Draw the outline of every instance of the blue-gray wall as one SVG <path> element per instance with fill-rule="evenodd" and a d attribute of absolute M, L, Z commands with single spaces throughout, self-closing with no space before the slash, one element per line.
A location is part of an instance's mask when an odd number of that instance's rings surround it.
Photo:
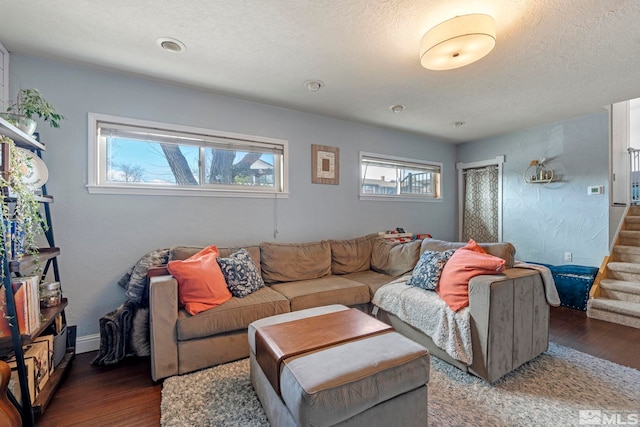
<path fill-rule="evenodd" d="M 59 130 L 41 126 L 39 132 L 48 149 L 43 156 L 49 170 L 48 191 L 55 196 L 52 212 L 56 242 L 61 248 L 60 262 L 63 290 L 70 302 L 67 313 L 70 324 L 78 324 L 78 336 L 94 334 L 99 331 L 99 318 L 125 301 L 124 291 L 115 283 L 137 259 L 152 249 L 182 244 L 193 245 L 216 244 L 220 246 L 257 243 L 274 240 L 274 200 L 198 197 L 97 195 L 87 193 L 87 112 L 94 112 L 289 140 L 290 198 L 277 201 L 277 242 L 300 242 L 331 238 L 349 238 L 398 226 L 414 232 L 430 232 L 441 239 L 454 239 L 457 227 L 455 213 L 456 205 L 455 146 L 406 133 L 381 129 L 241 100 L 131 76 L 20 55 L 12 55 L 10 66 L 11 95 L 19 88 L 39 88 L 67 119 Z M 359 150 L 442 162 L 444 166 L 443 185 L 444 201 L 429 203 L 374 202 L 358 200 Z M 310 184 L 311 143 L 340 147 L 340 186 Z"/>
<path fill-rule="evenodd" d="M 490 159 L 500 155 L 506 155 L 503 184 L 503 240 L 512 242 L 517 249 L 516 259 L 554 264 L 565 264 L 564 252 L 573 253 L 573 264 L 599 266 L 604 256 L 608 254 L 609 224 L 608 214 L 609 204 L 608 168 L 609 124 L 607 111 L 604 112 L 459 145 L 457 156 L 459 162 L 469 162 Z M 539 184 L 529 185 L 524 182 L 523 175 L 531 160 L 538 160 L 546 157 L 546 162 L 562 180 L 545 186 Z M 603 185 L 605 189 L 605 195 L 587 195 L 587 186 Z"/>

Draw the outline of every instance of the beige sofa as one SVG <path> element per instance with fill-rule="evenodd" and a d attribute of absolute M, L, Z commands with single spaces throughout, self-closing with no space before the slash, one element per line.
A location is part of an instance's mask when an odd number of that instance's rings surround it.
<path fill-rule="evenodd" d="M 331 304 L 341 304 L 370 311 L 372 298 L 377 289 L 399 276 L 412 270 L 424 250 L 464 245 L 429 239 L 401 244 L 389 244 L 372 235 L 348 240 L 330 240 L 300 244 L 262 243 L 258 246 L 245 247 L 260 270 L 266 286 L 243 298 L 233 298 L 221 305 L 193 316 L 178 306 L 177 281 L 170 275 L 150 276 L 149 289 L 152 378 L 156 381 L 169 376 L 181 374 L 250 356 L 246 328 L 255 320 L 278 314 Z M 548 343 L 548 307 L 540 302 L 541 282 L 537 270 L 509 269 L 502 274 L 493 276 L 478 276 L 470 281 L 470 304 L 473 318 L 472 331 L 474 354 L 473 365 L 466 366 L 449 357 L 425 335 L 391 315 L 383 312 L 378 316 L 393 325 L 398 331 L 424 345 L 436 356 L 490 381 L 511 370 L 545 350 Z M 489 253 L 506 259 L 508 267 L 512 266 L 515 250 L 511 244 L 481 244 Z M 171 250 L 170 259 L 186 259 L 202 248 L 176 247 Z M 237 249 L 220 249 L 220 256 L 225 257 Z"/>
<path fill-rule="evenodd" d="M 297 244 L 262 243 L 258 246 L 245 246 L 267 286 L 243 298 L 233 298 L 221 305 L 192 316 L 178 305 L 177 281 L 170 275 L 152 276 L 149 281 L 150 331 L 152 378 L 156 381 L 169 376 L 181 374 L 250 356 L 247 335 L 248 325 L 258 319 L 287 312 L 332 304 L 341 304 L 369 311 L 371 298 L 379 287 L 413 268 L 419 258 L 421 241 L 399 244 L 389 244 L 373 235 L 347 240 L 334 240 Z M 194 247 L 176 247 L 171 249 L 169 260 L 185 259 L 202 249 Z M 226 257 L 238 248 L 220 248 L 220 257 Z"/>

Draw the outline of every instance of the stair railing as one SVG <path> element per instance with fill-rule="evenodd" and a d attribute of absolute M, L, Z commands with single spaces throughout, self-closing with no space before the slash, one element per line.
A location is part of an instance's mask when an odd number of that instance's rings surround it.
<path fill-rule="evenodd" d="M 630 199 L 632 205 L 636 204 L 640 204 L 640 149 L 628 148 L 628 150 L 630 161 Z"/>

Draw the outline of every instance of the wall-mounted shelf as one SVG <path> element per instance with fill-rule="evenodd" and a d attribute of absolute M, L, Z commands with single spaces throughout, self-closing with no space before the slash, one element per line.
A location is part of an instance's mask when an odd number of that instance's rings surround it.
<path fill-rule="evenodd" d="M 527 184 L 540 184 L 545 185 L 554 182 L 554 171 L 544 163 L 537 160 L 533 160 L 525 171 L 523 175 L 524 182 Z"/>

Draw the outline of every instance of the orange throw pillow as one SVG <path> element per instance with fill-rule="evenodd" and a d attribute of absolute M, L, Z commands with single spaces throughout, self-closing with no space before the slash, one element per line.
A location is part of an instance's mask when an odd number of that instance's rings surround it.
<path fill-rule="evenodd" d="M 486 251 L 481 247 L 472 239 L 470 239 L 468 243 L 463 247 L 459 249 L 461 249 L 470 250 L 474 252 L 485 254 L 486 254 Z"/>
<path fill-rule="evenodd" d="M 454 253 L 444 266 L 437 290 L 436 291 L 452 310 L 456 312 L 469 305 L 468 284 L 471 278 L 479 275 L 494 274 L 502 272 L 505 267 L 505 260 L 485 253 L 481 253 L 465 247 L 457 250 Z"/>
<path fill-rule="evenodd" d="M 194 315 L 198 313 L 217 306 L 229 300 L 232 296 L 227 287 L 225 279 L 216 259 L 220 253 L 216 246 L 209 246 L 187 259 L 168 262 L 168 270 L 176 279 L 178 283 L 178 290 L 179 302 L 190 314 Z"/>

